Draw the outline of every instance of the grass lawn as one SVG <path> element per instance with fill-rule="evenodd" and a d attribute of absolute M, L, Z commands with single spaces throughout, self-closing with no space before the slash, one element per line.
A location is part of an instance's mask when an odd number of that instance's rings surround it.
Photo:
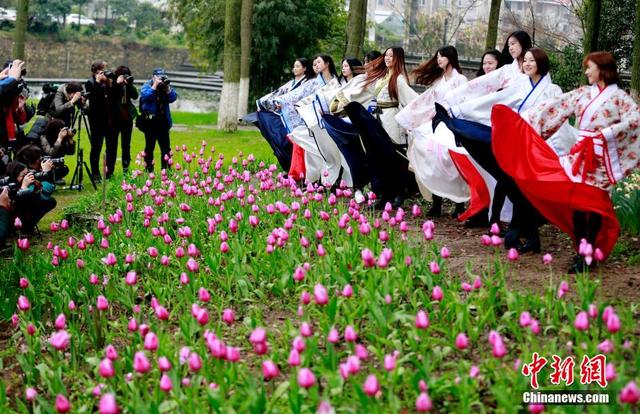
<path fill-rule="evenodd" d="M 267 162 L 276 162 L 271 149 L 257 129 L 239 131 L 235 133 L 224 133 L 215 129 L 217 121 L 217 113 L 191 113 L 177 112 L 173 113 L 174 127 L 171 132 L 171 143 L 173 147 L 184 144 L 192 150 L 197 149 L 203 140 L 215 146 L 217 153 L 223 153 L 229 159 L 242 150 L 245 156 L 252 152 L 257 159 Z M 95 192 L 85 173 L 85 190 L 81 192 L 63 189 L 58 189 L 54 195 L 59 204 L 54 211 L 44 217 L 40 226 L 41 230 L 46 230 L 52 221 L 60 220 L 64 214 L 64 209 L 72 205 L 84 195 L 90 194 Z M 135 163 L 136 155 L 145 149 L 144 135 L 134 127 L 131 146 L 132 163 Z M 106 185 L 117 185 L 122 178 L 121 147 L 119 144 L 114 179 Z M 86 132 L 82 130 L 81 143 L 87 164 L 89 164 L 89 153 L 90 147 Z M 68 185 L 70 183 L 77 159 L 75 155 L 65 159 L 66 164 L 70 169 L 71 173 L 65 178 Z M 156 144 L 154 159 L 158 162 L 160 155 L 159 148 Z M 143 167 L 134 164 L 131 169 Z"/>

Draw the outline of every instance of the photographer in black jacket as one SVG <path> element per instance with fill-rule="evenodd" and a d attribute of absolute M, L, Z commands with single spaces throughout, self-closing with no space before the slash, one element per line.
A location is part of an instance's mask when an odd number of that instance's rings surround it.
<path fill-rule="evenodd" d="M 85 90 L 87 94 L 89 102 L 88 116 L 91 139 L 90 162 L 91 170 L 94 181 L 99 181 L 101 177 L 100 162 L 100 155 L 102 150 L 103 142 L 107 140 L 107 159 L 115 158 L 116 155 L 112 153 L 113 147 L 110 142 L 113 138 L 112 109 L 112 83 L 113 73 L 106 71 L 106 62 L 100 60 L 93 62 L 91 68 L 92 74 L 92 78 L 85 83 Z M 108 169 L 107 174 L 110 175 L 114 172 Z"/>
<path fill-rule="evenodd" d="M 51 105 L 48 110 L 48 117 L 62 120 L 67 127 L 72 127 L 71 123 L 75 110 L 76 105 L 85 105 L 85 100 L 82 96 L 83 87 L 80 83 L 72 82 L 60 86 L 56 92 Z"/>
<path fill-rule="evenodd" d="M 134 119 L 137 117 L 137 111 L 131 99 L 138 99 L 138 91 L 134 85 L 134 79 L 129 68 L 125 66 L 118 66 L 114 72 L 115 82 L 113 83 L 112 98 L 112 109 L 113 139 L 107 142 L 107 161 L 108 177 L 114 172 L 118 143 L 118 135 L 121 135 L 122 147 L 122 161 L 123 171 L 127 173 L 131 159 L 130 146 Z M 113 154 L 110 158 L 109 154 Z"/>

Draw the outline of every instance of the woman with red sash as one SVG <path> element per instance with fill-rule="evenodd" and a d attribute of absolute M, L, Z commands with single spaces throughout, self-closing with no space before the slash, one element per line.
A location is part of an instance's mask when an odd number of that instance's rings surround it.
<path fill-rule="evenodd" d="M 503 105 L 495 106 L 492 113 L 493 136 L 492 145 L 497 161 L 504 171 L 512 177 L 529 201 L 550 221 L 572 237 L 579 252 L 582 238 L 595 250 L 600 249 L 605 259 L 611 252 L 621 230 L 610 197 L 612 187 L 640 164 L 640 110 L 631 97 L 617 86 L 618 76 L 615 60 L 609 52 L 595 52 L 586 56 L 583 63 L 590 86 L 585 86 L 547 101 L 519 115 Z M 544 140 L 554 134 L 574 114 L 576 118 L 576 141 L 567 154 L 557 154 Z M 569 271 L 573 273 L 586 270 L 590 265 L 583 255 L 577 255 Z"/>

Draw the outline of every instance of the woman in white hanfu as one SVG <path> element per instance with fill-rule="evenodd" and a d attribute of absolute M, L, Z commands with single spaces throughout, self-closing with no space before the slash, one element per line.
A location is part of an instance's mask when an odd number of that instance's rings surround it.
<path fill-rule="evenodd" d="M 573 238 L 578 252 L 569 272 L 581 272 L 592 266 L 591 258 L 604 259 L 611 253 L 619 234 L 620 228 L 610 197 L 613 186 L 640 165 L 640 109 L 630 96 L 617 86 L 618 76 L 615 60 L 609 52 L 595 52 L 584 57 L 585 74 L 590 84 L 545 102 L 523 113 L 522 117 L 502 105 L 494 107 L 492 116 L 493 130 L 493 148 L 497 161 L 507 174 L 511 175 L 520 189 L 536 208 L 550 221 Z M 567 154 L 557 154 L 543 140 L 553 135 L 571 116 L 575 116 L 577 131 L 576 142 Z"/>
<path fill-rule="evenodd" d="M 444 99 L 446 105 L 442 106 L 449 107 L 457 105 L 465 101 L 475 99 L 508 87 L 513 81 L 524 76 L 522 70 L 522 62 L 524 58 L 524 51 L 532 47 L 532 42 L 530 37 L 525 31 L 517 31 L 510 34 L 501 53 L 499 64 L 499 68 L 485 75 L 476 78 L 447 93 Z"/>
<path fill-rule="evenodd" d="M 304 98 L 315 93 L 318 90 L 337 77 L 335 65 L 332 58 L 327 55 L 321 54 L 314 57 L 313 62 L 313 67 L 316 74 L 316 78 L 309 81 L 288 93 L 275 98 L 273 102 L 275 107 L 279 110 L 284 124 L 289 134 L 298 126 L 304 125 L 304 122 L 296 110 L 295 104 Z M 305 173 L 304 154 L 304 150 L 294 143 L 292 160 L 289 175 L 296 180 L 304 177 Z"/>
<path fill-rule="evenodd" d="M 315 93 L 304 98 L 295 105 L 297 111 L 304 121 L 304 125 L 296 127 L 290 135 L 292 141 L 304 149 L 305 155 L 306 181 L 311 183 L 320 181 L 323 186 L 328 187 L 340 185 L 339 181 L 344 181 L 345 186 L 351 187 L 353 183 L 348 165 L 334 141 L 327 133 L 322 120 L 322 114 L 329 112 L 329 104 L 333 99 L 338 91 L 347 85 L 354 77 L 354 70 L 362 71 L 362 63 L 355 59 L 344 59 L 342 67 L 342 76 L 333 79 Z"/>
<path fill-rule="evenodd" d="M 409 132 L 408 141 L 407 157 L 409 161 L 409 169 L 414 172 L 418 187 L 425 199 L 434 201 L 428 216 L 441 216 L 442 197 L 448 198 L 457 203 L 454 217 L 464 211 L 464 201 L 468 200 L 469 196 L 468 186 L 460 176 L 446 148 L 427 137 L 432 133 L 431 120 L 435 114 L 435 102 L 442 102 L 446 93 L 467 82 L 467 78 L 461 74 L 457 50 L 452 46 L 446 46 L 439 49 L 433 57 L 413 71 L 416 83 L 426 86 L 427 90 L 401 110 L 396 116 L 396 121 Z"/>
<path fill-rule="evenodd" d="M 418 95 L 408 84 L 404 58 L 404 50 L 398 46 L 386 50 L 383 56 L 376 59 L 365 67 L 366 79 L 357 87 L 342 90 L 336 96 L 338 105 L 332 112 L 337 113 L 344 110 L 359 134 L 366 153 L 366 160 L 371 179 L 372 190 L 378 197 L 378 206 L 382 207 L 389 201 L 395 209 L 400 207 L 407 195 L 407 188 L 414 181 L 408 170 L 408 163 L 404 154 L 404 147 L 406 143 L 406 135 L 394 116 Z M 362 105 L 369 105 L 373 97 L 376 101 L 376 106 L 372 107 L 372 114 Z"/>

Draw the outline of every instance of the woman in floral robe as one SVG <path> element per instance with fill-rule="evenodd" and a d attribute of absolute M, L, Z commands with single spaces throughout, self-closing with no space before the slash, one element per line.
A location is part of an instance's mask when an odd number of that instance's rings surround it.
<path fill-rule="evenodd" d="M 493 150 L 501 167 L 512 176 L 521 190 L 536 208 L 551 222 L 574 238 L 576 249 L 582 254 L 575 257 L 569 272 L 585 271 L 591 264 L 591 258 L 604 259 L 612 252 L 620 230 L 610 197 L 610 193 L 614 185 L 639 165 L 640 143 L 640 110 L 631 97 L 617 86 L 618 78 L 615 60 L 609 52 L 593 52 L 584 59 L 585 72 L 590 84 L 545 102 L 523 113 L 521 118 L 511 110 L 502 106 L 494 107 L 492 116 L 493 130 Z M 567 154 L 557 154 L 543 140 L 554 134 L 572 115 L 576 116 L 577 141 Z"/>

